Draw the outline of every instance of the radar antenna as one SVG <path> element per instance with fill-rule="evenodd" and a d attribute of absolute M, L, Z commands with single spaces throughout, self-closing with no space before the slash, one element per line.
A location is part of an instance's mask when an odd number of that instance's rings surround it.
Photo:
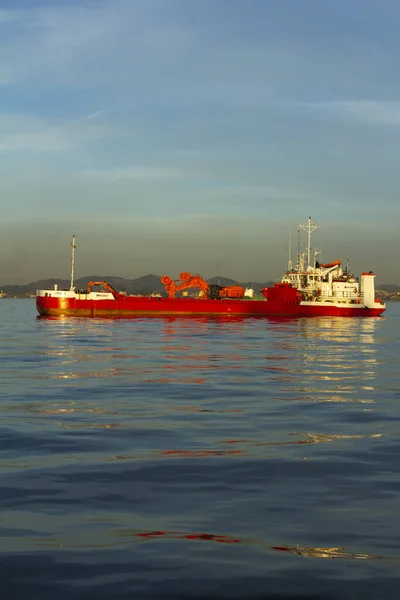
<path fill-rule="evenodd" d="M 75 250 L 76 246 L 75 241 L 75 235 L 73 235 L 71 245 L 72 250 L 71 261 L 71 278 L 70 291 L 74 291 L 74 282 L 75 262 Z"/>

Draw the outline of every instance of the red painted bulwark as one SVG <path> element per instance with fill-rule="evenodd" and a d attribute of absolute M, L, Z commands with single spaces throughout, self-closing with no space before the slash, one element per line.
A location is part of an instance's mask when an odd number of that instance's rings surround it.
<path fill-rule="evenodd" d="M 266 315 L 266 300 L 256 300 L 216 299 L 174 298 L 135 297 L 121 296 L 114 300 L 90 300 L 70 298 L 60 300 L 59 298 L 38 296 L 36 305 L 39 314 L 53 316 L 63 315 L 78 316 L 95 316 L 124 317 L 143 315 L 158 316 L 169 315 Z"/>

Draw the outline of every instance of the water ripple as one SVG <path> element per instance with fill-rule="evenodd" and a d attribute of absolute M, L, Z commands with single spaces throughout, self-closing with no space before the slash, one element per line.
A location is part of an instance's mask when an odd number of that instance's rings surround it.
<path fill-rule="evenodd" d="M 208 597 L 217 590 L 220 598 L 282 597 L 281 593 L 325 598 L 395 596 L 397 591 L 400 530 L 397 517 L 400 488 L 398 461 L 400 425 L 398 357 L 400 346 L 400 305 L 391 306 L 383 319 L 134 319 L 130 320 L 74 319 L 36 319 L 33 302 L 1 299 L 0 331 L 0 471 L 2 479 L 0 529 L 1 577 L 15 597 L 58 598 L 166 598 Z"/>

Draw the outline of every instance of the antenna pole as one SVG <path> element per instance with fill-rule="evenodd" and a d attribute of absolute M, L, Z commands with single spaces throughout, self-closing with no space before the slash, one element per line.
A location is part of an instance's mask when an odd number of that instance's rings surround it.
<path fill-rule="evenodd" d="M 297 233 L 297 266 L 299 270 L 300 268 L 300 230 L 298 226 Z"/>
<path fill-rule="evenodd" d="M 288 270 L 290 270 L 292 269 L 291 250 L 291 229 L 289 224 L 289 232 L 288 251 Z"/>
<path fill-rule="evenodd" d="M 71 245 L 72 250 L 71 261 L 71 278 L 70 291 L 74 291 L 74 282 L 75 262 L 75 250 L 76 246 L 75 241 L 75 235 L 73 235 Z"/>
<path fill-rule="evenodd" d="M 309 217 L 307 226 L 301 225 L 299 225 L 299 229 L 300 228 L 307 233 L 307 264 L 308 268 L 310 266 L 311 258 L 311 234 L 314 230 L 318 228 L 318 226 L 312 223 L 311 218 L 312 217 Z"/>

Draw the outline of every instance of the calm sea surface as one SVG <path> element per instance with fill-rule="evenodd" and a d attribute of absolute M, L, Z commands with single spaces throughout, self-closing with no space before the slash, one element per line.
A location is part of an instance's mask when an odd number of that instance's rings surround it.
<path fill-rule="evenodd" d="M 34 300 L 1 299 L 0 304 L 0 590 L 2 599 L 176 599 L 365 598 L 398 597 L 400 576 L 400 303 L 389 303 L 385 317 L 374 319 L 205 319 L 178 318 L 121 320 L 37 319 Z"/>

